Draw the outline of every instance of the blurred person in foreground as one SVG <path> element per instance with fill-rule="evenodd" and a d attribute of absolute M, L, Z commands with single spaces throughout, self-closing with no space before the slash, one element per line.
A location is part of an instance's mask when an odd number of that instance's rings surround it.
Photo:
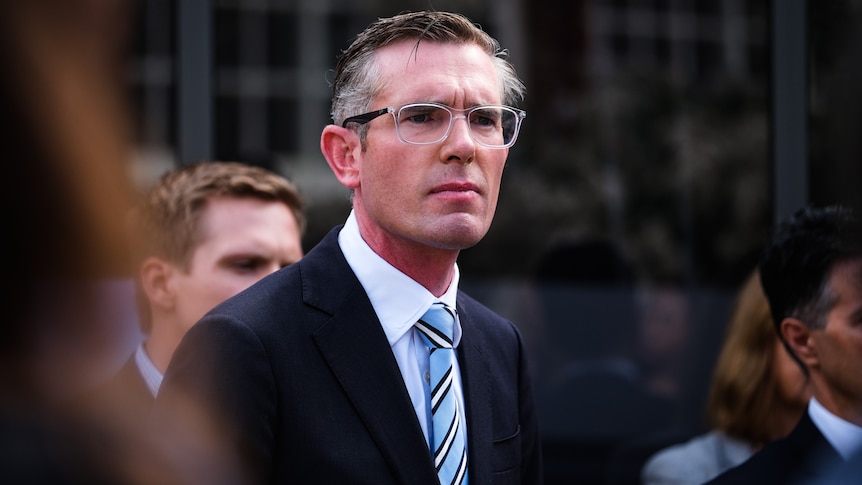
<path fill-rule="evenodd" d="M 303 255 L 301 238 L 305 227 L 304 204 L 296 187 L 284 177 L 263 168 L 236 162 L 202 161 L 165 173 L 142 194 L 130 217 L 131 247 L 135 270 L 139 320 L 145 338 L 115 377 L 86 393 L 92 404 L 121 401 L 136 411 L 129 413 L 130 426 L 146 422 L 171 356 L 187 330 L 212 307 L 243 290 L 266 275 L 298 261 Z"/>
<path fill-rule="evenodd" d="M 784 343 L 809 376 L 812 396 L 806 411 L 788 436 L 769 444 L 744 463 L 727 471 L 711 482 L 716 484 L 795 483 L 818 479 L 862 449 L 862 311 L 862 222 L 849 208 L 837 206 L 803 208 L 780 222 L 760 261 L 759 268 L 763 288 L 769 302 L 776 330 Z"/>
<path fill-rule="evenodd" d="M 521 99 L 524 87 L 496 41 L 462 15 L 444 12 L 411 12 L 375 21 L 341 54 L 334 74 L 332 119 L 321 135 L 321 150 L 339 182 L 351 190 L 353 207 L 344 225 L 336 227 L 298 263 L 276 272 L 212 310 L 189 330 L 173 357 L 154 408 L 158 429 L 187 436 L 176 410 L 187 400 L 209 408 L 231 438 L 227 455 L 239 457 L 250 483 L 358 483 L 428 485 L 441 483 L 440 476 L 451 473 L 444 483 L 542 483 L 537 420 L 523 339 L 517 327 L 458 290 L 459 272 L 456 262 L 460 251 L 478 243 L 488 230 L 494 215 L 508 149 L 514 144 L 524 112 L 507 105 Z M 450 347 L 456 348 L 456 360 L 450 360 L 447 385 L 432 389 L 437 357 L 451 355 Z M 452 413 L 444 431 L 434 424 L 443 408 Z M 443 320 L 454 326 L 454 335 L 432 329 Z"/>
<path fill-rule="evenodd" d="M 0 334 L 0 479 L 4 484 L 99 485 L 209 483 L 236 484 L 229 460 L 193 470 L 186 466 L 185 455 L 179 447 L 162 448 L 146 434 L 129 434 L 125 425 L 129 410 L 120 402 L 104 402 L 98 408 L 70 405 L 83 386 L 92 383 L 93 375 L 103 375 L 105 362 L 116 355 L 116 342 L 104 327 L 104 280 L 128 276 L 128 244 L 124 222 L 133 202 L 134 187 L 128 173 L 132 152 L 130 111 L 124 96 L 126 49 L 131 19 L 129 2 L 113 0 L 31 0 L 0 2 L 0 104 L 3 108 L 0 150 L 7 157 L 2 180 L 3 206 L 9 211 L 10 229 L 4 233 L 6 296 Z M 104 452 L 101 438 L 130 445 Z M 217 440 L 219 431 L 212 428 L 210 435 Z"/>
<path fill-rule="evenodd" d="M 125 411 L 113 406 L 105 414 L 68 406 L 68 400 L 104 361 L 100 357 L 111 352 L 112 342 L 105 340 L 97 323 L 101 309 L 98 280 L 124 274 L 128 263 L 123 220 L 131 204 L 132 184 L 125 174 L 130 160 L 129 114 L 123 98 L 124 53 L 130 22 L 125 1 L 31 0 L 0 2 L 0 104 L 3 108 L 3 126 L 0 130 L 0 152 L 6 156 L 2 181 L 3 206 L 8 212 L 11 224 L 4 233 L 4 289 L 6 293 L 0 343 L 0 482 L 20 484 L 108 484 L 146 483 L 136 456 L 98 454 L 85 439 L 93 433 L 119 435 L 118 417 Z"/>
<path fill-rule="evenodd" d="M 759 275 L 755 270 L 740 289 L 714 372 L 706 410 L 710 431 L 683 443 L 661 450 L 648 460 L 641 473 L 641 482 L 645 485 L 697 485 L 715 477 L 724 471 L 745 461 L 765 444 L 788 434 L 804 412 L 810 395 L 807 377 L 786 350 L 774 329 L 768 303 L 761 287 Z"/>

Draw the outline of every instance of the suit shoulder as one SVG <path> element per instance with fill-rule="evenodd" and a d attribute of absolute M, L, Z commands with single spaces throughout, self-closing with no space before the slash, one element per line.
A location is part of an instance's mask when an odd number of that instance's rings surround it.
<path fill-rule="evenodd" d="M 240 315 L 259 314 L 262 319 L 271 317 L 263 313 L 269 312 L 280 317 L 284 316 L 283 312 L 303 311 L 309 307 L 313 307 L 326 313 L 333 314 L 340 304 L 362 287 L 352 271 L 338 245 L 336 228 L 296 263 L 281 269 L 263 278 L 250 287 L 219 305 L 214 310 L 227 315 Z"/>
<path fill-rule="evenodd" d="M 810 473 L 812 462 L 826 457 L 833 458 L 838 455 L 831 447 L 806 412 L 802 416 L 793 429 L 788 435 L 768 444 L 749 459 L 740 465 L 727 471 L 708 484 L 786 483 L 802 474 Z"/>
<path fill-rule="evenodd" d="M 462 291 L 459 290 L 457 300 L 458 312 L 462 317 L 466 316 L 473 319 L 489 322 L 495 322 L 502 325 L 515 327 L 513 323 L 509 320 Z"/>
<path fill-rule="evenodd" d="M 300 298 L 302 283 L 298 265 L 294 264 L 279 270 L 266 276 L 241 292 L 226 300 L 212 309 L 208 314 L 215 314 L 241 316 L 265 315 L 268 309 L 277 308 L 289 301 Z"/>
<path fill-rule="evenodd" d="M 504 318 L 468 294 L 459 289 L 457 297 L 457 304 L 460 310 L 469 311 L 477 315 L 486 316 L 490 318 L 504 319 Z"/>
<path fill-rule="evenodd" d="M 488 343 L 494 342 L 502 348 L 509 348 L 508 344 L 512 344 L 520 346 L 524 345 L 523 338 L 520 330 L 515 323 L 497 313 L 478 301 L 459 290 L 458 297 L 458 311 L 461 324 L 466 333 L 483 335 L 485 339 L 490 339 Z"/>

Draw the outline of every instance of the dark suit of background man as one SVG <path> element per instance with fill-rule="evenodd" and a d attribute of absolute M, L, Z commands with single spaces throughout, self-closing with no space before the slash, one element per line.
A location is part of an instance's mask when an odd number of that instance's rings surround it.
<path fill-rule="evenodd" d="M 709 483 L 722 484 L 846 483 L 825 478 L 855 454 L 862 452 L 862 230 L 859 219 L 849 209 L 834 206 L 823 208 L 804 208 L 780 224 L 760 263 L 761 279 L 779 335 L 809 375 L 813 396 L 805 413 L 790 435 L 767 446 L 741 465 L 724 473 Z"/>
<path fill-rule="evenodd" d="M 229 161 L 199 161 L 164 173 L 141 194 L 129 216 L 130 241 L 139 319 L 144 338 L 116 375 L 85 393 L 84 399 L 91 400 L 90 405 L 120 402 L 127 411 L 128 425 L 133 429 L 146 421 L 172 354 L 187 330 L 215 305 L 238 293 L 263 277 L 300 259 L 303 254 L 301 237 L 305 226 L 304 202 L 294 184 L 280 175 L 260 167 Z"/>
<path fill-rule="evenodd" d="M 503 168 L 525 114 L 506 105 L 522 99 L 524 88 L 497 42 L 463 16 L 442 12 L 417 12 L 377 20 L 361 33 L 339 59 L 334 74 L 332 120 L 321 135 L 321 150 L 339 182 L 352 191 L 352 210 L 343 226 L 336 227 L 298 263 L 273 274 L 210 312 L 189 331 L 170 363 L 155 408 L 156 423 L 165 433 L 189 440 L 189 421 L 177 410 L 208 406 L 225 439 L 200 445 L 215 453 L 204 460 L 238 457 L 241 474 L 251 483 L 351 484 L 439 484 L 429 448 L 430 409 L 422 367 L 429 353 L 413 325 L 436 300 L 457 309 L 455 340 L 457 345 L 456 392 L 465 408 L 468 473 L 470 483 L 542 483 L 539 433 L 524 344 L 517 327 L 458 290 L 459 272 L 456 263 L 459 251 L 477 244 L 489 229 L 496 208 Z"/>

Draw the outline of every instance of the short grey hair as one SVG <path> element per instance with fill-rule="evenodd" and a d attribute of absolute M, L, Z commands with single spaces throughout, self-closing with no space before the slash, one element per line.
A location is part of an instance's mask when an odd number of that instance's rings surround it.
<path fill-rule="evenodd" d="M 526 88 L 508 59 L 508 52 L 500 47 L 499 42 L 467 18 L 459 14 L 433 11 L 406 12 L 392 17 L 378 19 L 361 32 L 339 58 L 336 66 L 332 89 L 331 115 L 333 123 L 341 125 L 346 118 L 368 111 L 373 100 L 382 88 L 380 67 L 375 58 L 378 49 L 399 41 L 415 39 L 417 44 L 423 40 L 442 43 L 478 45 L 491 57 L 497 72 L 502 103 L 512 105 L 523 99 Z M 359 132 L 364 141 L 366 127 L 361 125 Z"/>

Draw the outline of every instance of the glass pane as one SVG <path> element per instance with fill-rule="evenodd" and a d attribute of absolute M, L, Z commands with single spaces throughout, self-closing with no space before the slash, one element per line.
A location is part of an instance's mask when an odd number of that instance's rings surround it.
<path fill-rule="evenodd" d="M 858 96 L 859 87 L 862 83 L 862 67 L 859 62 L 858 55 L 862 42 L 862 2 L 855 0 L 838 0 L 830 2 L 808 2 L 811 62 L 810 75 L 811 102 L 810 111 L 811 144 L 810 187 L 812 200 L 820 204 L 843 203 L 853 206 L 857 211 L 862 211 L 862 161 L 862 140 L 859 136 L 859 128 L 862 124 L 862 99 Z"/>

